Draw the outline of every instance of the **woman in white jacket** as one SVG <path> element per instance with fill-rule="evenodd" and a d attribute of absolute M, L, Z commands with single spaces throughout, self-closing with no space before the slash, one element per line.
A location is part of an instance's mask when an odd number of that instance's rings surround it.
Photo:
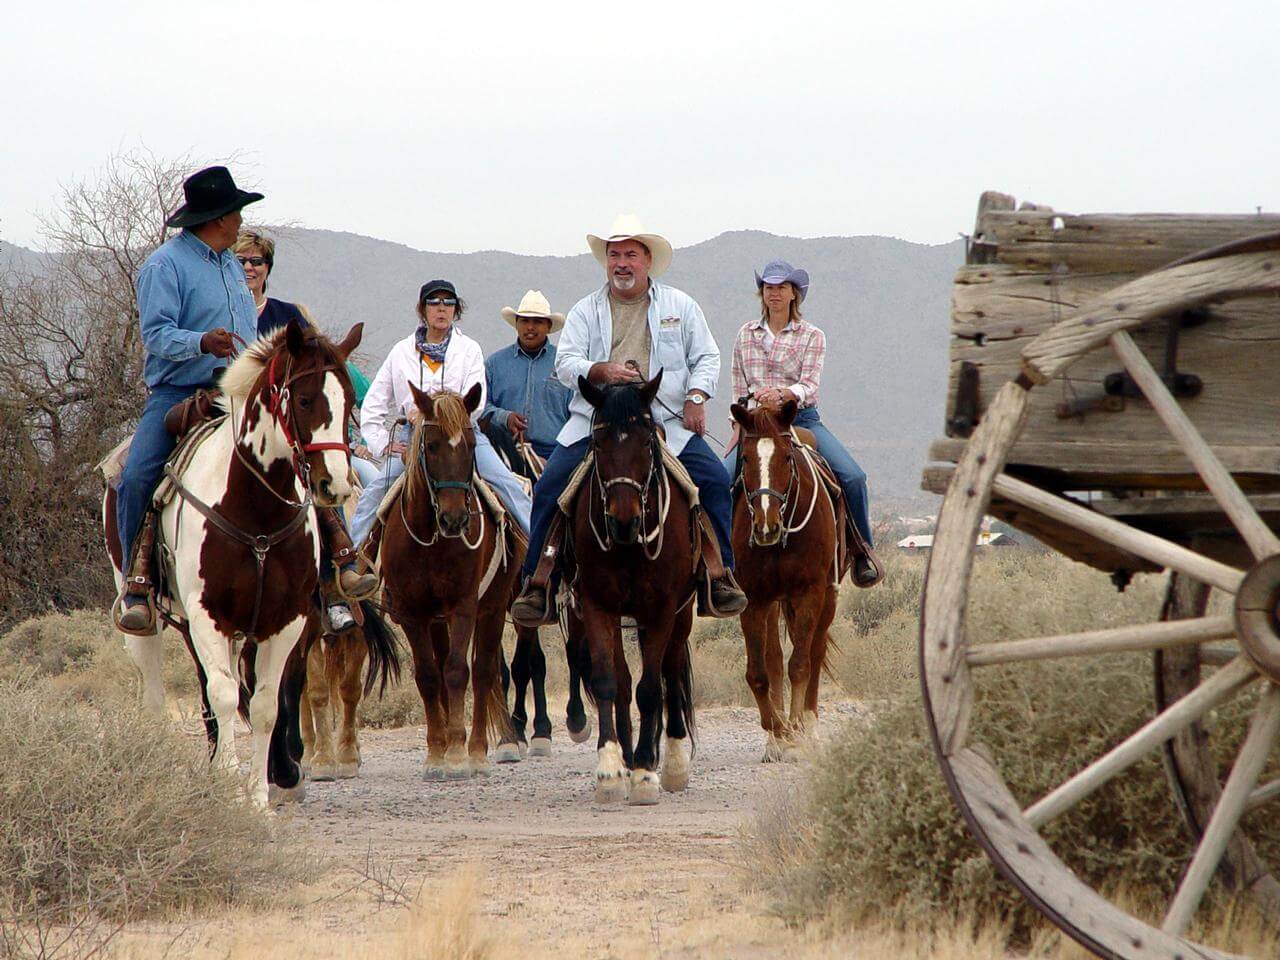
<path fill-rule="evenodd" d="M 394 427 L 394 421 L 416 410 L 409 383 L 424 392 L 448 390 L 464 395 L 478 382 L 483 393 L 473 415 L 473 423 L 483 411 L 486 379 L 483 351 L 477 342 L 461 333 L 456 326 L 465 308 L 451 281 L 434 279 L 421 287 L 417 308 L 419 323 L 414 333 L 394 345 L 371 384 L 361 410 L 361 431 L 372 455 L 383 460 L 378 476 L 364 490 L 352 521 L 351 534 L 358 546 L 367 536 L 385 493 L 405 469 L 402 456 L 409 438 L 409 426 Z M 531 499 L 480 430 L 476 430 L 476 465 L 478 474 L 494 488 L 506 508 L 528 534 Z"/>

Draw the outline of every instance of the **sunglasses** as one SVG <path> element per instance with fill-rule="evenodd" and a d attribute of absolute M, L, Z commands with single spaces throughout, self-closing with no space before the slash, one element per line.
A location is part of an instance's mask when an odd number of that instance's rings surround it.
<path fill-rule="evenodd" d="M 255 267 L 260 267 L 266 265 L 267 262 L 265 258 L 260 256 L 248 257 L 238 256 L 237 259 L 242 266 L 251 265 Z"/>
<path fill-rule="evenodd" d="M 431 298 L 423 300 L 423 304 L 429 306 L 442 306 L 440 305 L 456 306 L 457 302 L 458 302 L 456 298 L 440 298 Z"/>

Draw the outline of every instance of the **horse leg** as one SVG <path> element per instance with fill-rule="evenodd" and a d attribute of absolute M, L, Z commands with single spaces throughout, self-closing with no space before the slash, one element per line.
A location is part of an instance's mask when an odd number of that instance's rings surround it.
<path fill-rule="evenodd" d="M 768 639 L 770 622 L 776 623 L 777 603 L 762 606 L 750 601 L 740 616 L 747 662 L 746 681 L 756 700 L 762 727 L 766 734 L 766 743 L 762 762 L 770 762 L 782 759 L 783 749 L 780 741 L 786 732 L 773 696 L 774 682 L 769 669 L 769 648 Z M 776 684 L 781 687 L 780 675 Z"/>
<path fill-rule="evenodd" d="M 142 680 L 141 699 L 142 706 L 146 713 L 157 719 L 163 719 L 166 715 L 165 694 L 163 676 L 163 649 L 161 635 L 142 637 L 125 634 L 125 648 L 139 671 Z"/>
<path fill-rule="evenodd" d="M 530 658 L 529 628 L 516 625 L 516 642 L 510 669 L 513 702 L 511 719 L 516 738 L 513 750 L 504 745 L 499 749 L 498 762 L 518 762 L 527 752 L 527 741 L 526 737 L 527 713 L 525 707 L 525 700 L 530 674 L 529 662 Z"/>
<path fill-rule="evenodd" d="M 468 763 L 466 740 L 465 713 L 467 684 L 470 678 L 469 655 L 476 624 L 476 607 L 472 604 L 467 608 L 456 610 L 448 625 L 448 651 L 441 670 L 444 681 L 447 721 L 444 763 L 446 779 L 465 779 L 473 775 Z"/>
<path fill-rule="evenodd" d="M 661 786 L 672 793 L 682 791 L 687 787 L 692 753 L 694 711 L 691 664 L 688 637 L 692 626 L 693 610 L 691 606 L 687 606 L 675 616 L 663 663 L 666 697 L 666 741 L 662 756 Z"/>
<path fill-rule="evenodd" d="M 658 616 L 650 620 L 637 630 L 642 658 L 641 676 L 635 691 L 635 699 L 639 712 L 639 737 L 631 764 L 630 803 L 636 805 L 652 805 L 658 802 L 660 793 L 657 769 L 659 759 L 663 697 L 662 668 L 671 631 L 672 616 L 670 610 L 662 610 Z"/>
<path fill-rule="evenodd" d="M 443 685 L 433 639 L 436 624 L 425 625 L 415 622 L 407 622 L 403 625 L 413 658 L 415 682 L 423 702 L 426 721 L 427 752 L 424 765 L 424 776 L 428 779 L 441 779 L 443 775 L 446 718 L 443 703 Z"/>
<path fill-rule="evenodd" d="M 566 728 L 573 743 L 585 743 L 592 733 L 589 719 L 586 714 L 582 696 L 583 665 L 589 662 L 589 655 L 584 636 L 570 629 L 565 638 L 565 650 L 569 676 L 568 683 L 569 689 L 566 710 Z M 581 621 L 577 621 L 581 630 Z"/>
<path fill-rule="evenodd" d="M 268 754 L 277 723 L 280 701 L 280 687 L 287 661 L 307 623 L 301 617 L 269 640 L 256 644 L 255 681 L 249 705 L 249 718 L 253 748 L 249 776 L 249 795 L 252 802 L 265 810 L 269 803 Z M 296 783 L 280 785 L 287 787 L 297 786 Z"/>
<path fill-rule="evenodd" d="M 268 799 L 270 803 L 301 802 L 305 795 L 305 786 L 300 762 L 303 756 L 303 746 L 299 725 L 307 673 L 305 649 L 319 645 L 318 623 L 308 623 L 304 629 L 304 634 L 288 654 L 278 686 L 279 694 L 275 723 L 269 741 L 267 768 L 269 786 Z"/>
<path fill-rule="evenodd" d="M 472 774 L 487 774 L 489 765 L 488 756 L 489 734 L 491 729 L 503 747 L 518 749 L 500 680 L 500 664 L 502 656 L 502 634 L 505 623 L 505 607 L 490 600 L 478 614 L 472 641 L 472 727 L 468 745 L 468 756 Z"/>
<path fill-rule="evenodd" d="M 786 716 L 785 692 L 786 688 L 783 650 L 780 635 L 780 629 L 782 614 L 780 604 L 776 601 L 769 606 L 766 620 L 767 632 L 764 650 L 765 665 L 769 680 L 769 692 L 775 715 L 780 718 Z"/>
<path fill-rule="evenodd" d="M 306 656 L 308 682 L 306 690 L 307 707 L 311 716 L 311 736 L 314 749 L 304 754 L 304 766 L 309 768 L 309 774 L 314 781 L 331 781 L 335 779 L 335 766 L 331 706 L 331 687 L 330 676 L 333 648 L 337 642 L 335 637 L 312 644 Z"/>
<path fill-rule="evenodd" d="M 204 680 L 203 696 L 212 719 L 205 724 L 217 732 L 211 761 L 215 767 L 235 771 L 239 766 L 236 752 L 234 725 L 240 697 L 239 681 L 233 671 L 228 639 L 220 633 L 203 607 L 198 602 L 183 606 L 190 610 L 189 631 L 190 649 L 197 661 Z"/>
<path fill-rule="evenodd" d="M 626 767 L 631 768 L 634 763 L 632 717 L 630 712 L 633 695 L 631 670 L 626 659 L 622 637 L 620 620 L 614 618 L 614 627 L 616 634 L 614 649 L 614 665 L 617 693 L 615 701 L 615 730 Z M 643 639 L 643 630 L 637 626 L 637 639 L 639 644 Z"/>
<path fill-rule="evenodd" d="M 812 656 L 813 639 L 818 617 L 817 605 L 809 597 L 803 597 L 798 601 L 788 599 L 784 606 L 787 624 L 792 644 L 792 652 L 788 664 L 788 675 L 790 682 L 790 707 L 788 722 L 790 737 L 793 746 L 807 735 L 807 717 L 805 713 L 806 696 L 811 674 L 816 666 Z"/>
<path fill-rule="evenodd" d="M 582 624 L 589 656 L 589 679 L 591 696 L 596 704 L 598 727 L 595 802 L 603 804 L 619 802 L 626 798 L 628 772 L 615 726 L 615 701 L 619 693 L 616 672 L 616 652 L 620 645 L 620 628 L 617 616 L 601 611 L 585 596 L 582 602 Z"/>
<path fill-rule="evenodd" d="M 822 603 L 814 629 L 811 647 L 811 673 L 805 700 L 806 725 L 809 730 L 816 734 L 817 725 L 819 690 L 821 678 L 826 659 L 829 641 L 829 628 L 834 618 L 837 598 L 837 591 L 835 585 L 826 585 L 822 592 Z"/>
<path fill-rule="evenodd" d="M 546 691 L 546 657 L 541 645 L 539 631 L 532 628 L 530 644 L 531 653 L 530 660 L 532 678 L 534 707 L 533 736 L 530 745 L 530 756 L 539 757 L 551 756 L 551 738 L 552 728 L 547 708 Z"/>
<path fill-rule="evenodd" d="M 368 654 L 367 645 L 356 636 L 355 631 L 350 631 L 339 639 L 339 668 L 334 689 L 340 709 L 335 760 L 337 778 L 344 779 L 357 777 L 362 758 L 359 749 L 357 711 L 363 694 L 362 673 Z"/>

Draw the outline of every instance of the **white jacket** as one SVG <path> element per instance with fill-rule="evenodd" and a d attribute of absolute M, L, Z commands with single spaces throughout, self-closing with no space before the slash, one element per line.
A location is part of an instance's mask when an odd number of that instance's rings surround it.
<path fill-rule="evenodd" d="M 689 295 L 673 287 L 650 280 L 650 303 L 647 318 L 651 336 L 650 377 L 661 368 L 664 375 L 651 412 L 657 422 L 664 424 L 667 445 L 677 456 L 693 435 L 680 420 L 688 391 L 698 389 L 714 397 L 720 370 L 720 354 L 700 306 Z M 578 302 L 569 312 L 557 346 L 556 376 L 575 393 L 569 404 L 570 418 L 556 439 L 566 447 L 589 436 L 593 410 L 579 390 L 578 376 L 585 377 L 593 364 L 609 360 L 612 342 L 612 321 L 607 284 Z"/>
<path fill-rule="evenodd" d="M 472 415 L 473 423 L 479 419 L 485 407 L 486 382 L 483 350 L 478 343 L 460 332 L 455 326 L 443 365 L 435 372 L 421 360 L 413 334 L 395 344 L 379 369 L 366 394 L 360 416 L 361 432 L 370 451 L 375 457 L 382 457 L 390 440 L 392 426 L 396 417 L 405 416 L 417 408 L 408 384 L 428 393 L 447 389 L 464 395 L 478 382 L 481 386 L 480 401 Z"/>

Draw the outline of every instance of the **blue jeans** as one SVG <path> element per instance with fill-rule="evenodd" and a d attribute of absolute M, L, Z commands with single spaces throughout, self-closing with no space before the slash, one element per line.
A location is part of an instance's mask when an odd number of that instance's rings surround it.
<path fill-rule="evenodd" d="M 351 461 L 353 469 L 360 483 L 362 488 L 367 487 L 374 479 L 380 471 L 379 465 L 373 461 L 353 456 Z"/>
<path fill-rule="evenodd" d="M 176 440 L 164 427 L 164 417 L 171 407 L 194 394 L 201 387 L 161 385 L 150 390 L 132 441 L 117 489 L 117 525 L 122 545 L 125 571 L 131 562 L 133 545 L 167 460 L 176 445 Z"/>
<path fill-rule="evenodd" d="M 873 546 L 869 517 L 869 499 L 866 474 L 840 442 L 821 422 L 816 407 L 806 407 L 798 412 L 793 425 L 807 429 L 814 434 L 819 452 L 832 468 L 841 487 L 850 513 L 859 532 L 869 546 Z M 721 460 L 724 468 L 732 478 L 736 474 L 738 451 L 736 447 Z"/>
<path fill-rule="evenodd" d="M 716 533 L 724 565 L 730 570 L 734 565 L 731 542 L 731 509 L 730 480 L 720 462 L 701 436 L 693 436 L 678 457 L 698 487 L 700 499 Z M 548 529 L 558 507 L 558 501 L 572 473 L 587 454 L 591 439 L 587 438 L 568 446 L 558 444 L 547 462 L 542 477 L 535 483 L 529 548 L 522 573 L 525 578 L 531 576 L 536 568 Z"/>
<path fill-rule="evenodd" d="M 515 477 L 502 461 L 486 437 L 477 430 L 476 435 L 476 469 L 478 474 L 492 486 L 512 516 L 525 532 L 529 532 L 531 501 Z M 399 455 L 389 455 L 372 482 L 365 486 L 351 523 L 352 540 L 358 545 L 364 541 L 373 525 L 377 510 L 385 494 L 404 471 L 405 466 Z M 402 426 L 395 437 L 406 444 L 409 438 L 409 427 Z"/>

